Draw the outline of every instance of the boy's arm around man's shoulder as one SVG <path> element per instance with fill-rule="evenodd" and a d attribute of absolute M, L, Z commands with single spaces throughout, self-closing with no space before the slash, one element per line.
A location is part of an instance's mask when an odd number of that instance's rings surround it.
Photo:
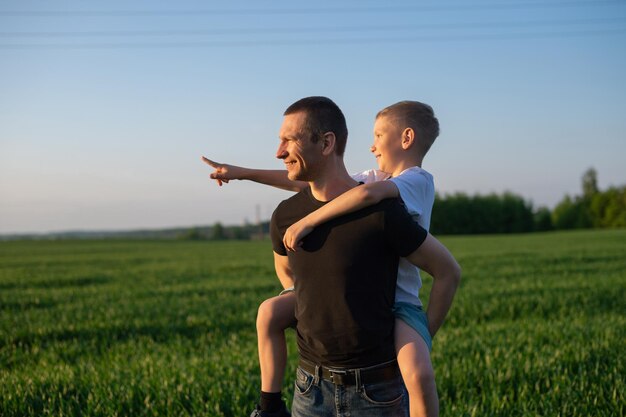
<path fill-rule="evenodd" d="M 408 261 L 432 275 L 434 280 L 431 290 L 427 311 L 430 332 L 433 337 L 443 323 L 450 308 L 461 277 L 461 268 L 447 248 L 429 233 L 423 243 L 413 252 L 405 257 Z"/>
<path fill-rule="evenodd" d="M 398 190 L 395 184 L 389 181 L 379 181 L 372 183 L 366 184 L 354 187 L 340 195 L 323 206 L 312 212 L 290 226 L 284 235 L 283 242 L 287 249 L 293 251 L 297 251 L 302 239 L 310 233 L 316 227 L 338 217 L 357 211 L 361 209 L 378 203 L 384 199 L 398 197 Z"/>

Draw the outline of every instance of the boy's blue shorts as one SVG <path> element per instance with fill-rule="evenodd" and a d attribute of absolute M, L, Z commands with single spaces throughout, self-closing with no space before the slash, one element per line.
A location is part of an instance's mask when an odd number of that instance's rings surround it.
<path fill-rule="evenodd" d="M 432 339 L 428 329 L 428 318 L 422 307 L 412 304 L 404 302 L 396 302 L 392 310 L 396 318 L 400 319 L 416 331 L 424 340 L 430 352 L 432 349 Z"/>

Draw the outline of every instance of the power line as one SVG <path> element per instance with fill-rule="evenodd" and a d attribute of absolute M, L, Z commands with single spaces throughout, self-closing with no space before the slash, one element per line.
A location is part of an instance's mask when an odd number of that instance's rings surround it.
<path fill-rule="evenodd" d="M 624 0 L 572 0 L 551 3 L 545 2 L 483 3 L 485 4 L 431 5 L 396 6 L 343 7 L 325 8 L 279 8 L 223 9 L 165 10 L 71 10 L 60 11 L 56 10 L 26 11 L 13 10 L 7 11 L 0 11 L 0 16 L 11 17 L 120 17 L 124 16 L 143 17 L 151 17 L 201 15 L 281 15 L 316 14 L 379 13 L 457 11 L 472 11 L 497 10 L 551 8 L 610 5 L 625 5 Z"/>
<path fill-rule="evenodd" d="M 421 30 L 425 29 L 496 28 L 506 27 L 527 28 L 545 26 L 560 26 L 598 24 L 626 23 L 626 17 L 612 17 L 610 18 L 574 19 L 564 20 L 521 21 L 513 22 L 480 22 L 458 23 L 431 23 L 406 25 L 362 26 L 321 27 L 260 28 L 235 28 L 213 29 L 183 30 L 133 30 L 111 31 L 78 31 L 0 32 L 0 37 L 114 37 L 123 36 L 128 37 L 151 36 L 193 36 L 239 34 L 282 34 L 317 33 L 372 32 L 384 31 Z"/>
<path fill-rule="evenodd" d="M 355 44 L 404 43 L 466 41 L 487 40 L 497 41 L 502 40 L 551 38 L 564 38 L 585 36 L 616 35 L 626 33 L 626 28 L 617 28 L 615 29 L 601 29 L 560 32 L 513 33 L 495 34 L 467 34 L 436 36 L 412 36 L 379 38 L 331 39 L 272 40 L 268 41 L 261 40 L 243 41 L 213 41 L 154 43 L 131 43 L 127 42 L 109 43 L 81 43 L 59 44 L 0 44 L 0 49 L 134 49 L 148 48 L 153 49 L 186 48 L 235 47 L 268 46 L 291 46 L 336 44 Z"/>

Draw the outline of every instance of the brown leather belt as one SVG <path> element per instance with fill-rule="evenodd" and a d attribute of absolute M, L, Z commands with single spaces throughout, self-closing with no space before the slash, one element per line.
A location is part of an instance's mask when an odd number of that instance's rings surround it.
<path fill-rule="evenodd" d="M 316 375 L 336 385 L 356 385 L 360 380 L 360 384 L 370 384 L 388 381 L 396 378 L 401 375 L 398 365 L 396 360 L 391 361 L 383 364 L 371 367 L 354 369 L 330 368 L 323 366 L 317 366 L 304 360 L 300 359 L 299 363 L 299 367 L 312 375 Z"/>

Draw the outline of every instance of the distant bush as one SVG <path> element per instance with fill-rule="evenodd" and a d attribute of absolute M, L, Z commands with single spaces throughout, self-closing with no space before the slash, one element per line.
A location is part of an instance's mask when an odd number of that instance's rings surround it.
<path fill-rule="evenodd" d="M 585 200 L 581 198 L 571 198 L 567 194 L 562 201 L 558 203 L 552 213 L 552 217 L 553 223 L 556 229 L 580 229 L 592 227 L 592 220 Z"/>
<path fill-rule="evenodd" d="M 199 228 L 195 227 L 183 231 L 183 232 L 179 233 L 177 237 L 180 240 L 204 240 L 207 238 L 206 237 Z"/>
<path fill-rule="evenodd" d="M 469 196 L 463 193 L 458 193 L 445 196 L 436 195 L 431 222 L 431 231 L 435 234 L 474 234 L 497 233 L 514 233 L 529 232 L 535 230 L 535 222 L 531 204 L 527 202 L 521 197 L 508 192 L 501 195 L 494 194 Z"/>
<path fill-rule="evenodd" d="M 612 228 L 626 227 L 626 186 L 620 187 L 613 187 L 601 193 L 597 193 L 591 200 L 590 207 L 590 211 L 593 222 L 593 226 L 597 227 Z"/>
<path fill-rule="evenodd" d="M 534 214 L 534 231 L 546 231 L 553 230 L 554 228 L 552 220 L 551 213 L 549 209 L 545 207 L 540 207 Z"/>
<path fill-rule="evenodd" d="M 211 237 L 210 235 L 211 240 L 224 240 L 227 238 L 224 227 L 220 222 L 216 222 L 213 226 L 211 230 Z"/>
<path fill-rule="evenodd" d="M 563 199 L 555 208 L 552 213 L 552 221 L 556 229 L 577 229 L 597 227 L 602 228 L 613 228 L 626 227 L 626 186 L 612 187 L 604 191 L 600 191 L 597 186 L 597 174 L 594 168 L 590 168 L 582 175 L 582 195 L 574 197 L 566 195 Z"/>

